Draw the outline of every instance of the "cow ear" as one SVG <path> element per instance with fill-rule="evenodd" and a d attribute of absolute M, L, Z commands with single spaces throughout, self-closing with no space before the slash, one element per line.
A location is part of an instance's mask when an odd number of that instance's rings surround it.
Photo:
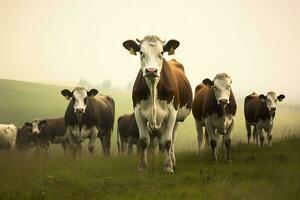
<path fill-rule="evenodd" d="M 214 82 L 208 78 L 207 78 L 203 80 L 202 83 L 207 86 L 213 86 L 214 84 Z"/>
<path fill-rule="evenodd" d="M 175 54 L 175 50 L 180 44 L 180 42 L 176 40 L 172 40 L 174 39 L 170 40 L 164 45 L 163 50 L 164 52 L 168 52 L 168 55 L 172 55 Z"/>
<path fill-rule="evenodd" d="M 23 123 L 25 124 L 23 125 L 28 126 L 32 127 L 32 123 L 28 122 Z"/>
<path fill-rule="evenodd" d="M 127 41 L 123 42 L 123 47 L 127 49 L 130 53 L 130 54 L 134 55 L 138 55 L 135 53 L 140 51 L 140 47 L 135 41 L 131 40 L 125 40 Z"/>
<path fill-rule="evenodd" d="M 277 98 L 280 103 L 285 97 L 285 95 L 281 94 L 277 97 Z"/>
<path fill-rule="evenodd" d="M 262 101 L 265 101 L 267 97 L 263 94 L 260 94 L 259 97 Z"/>
<path fill-rule="evenodd" d="M 67 89 L 65 89 L 61 91 L 61 93 L 67 100 L 71 100 L 69 99 L 73 96 L 71 91 Z"/>
<path fill-rule="evenodd" d="M 94 96 L 98 94 L 98 90 L 96 89 L 92 89 L 86 93 L 88 94 L 86 95 L 90 96 Z"/>

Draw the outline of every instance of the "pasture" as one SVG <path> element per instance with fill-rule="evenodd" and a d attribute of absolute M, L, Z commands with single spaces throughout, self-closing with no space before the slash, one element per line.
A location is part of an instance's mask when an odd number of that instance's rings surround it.
<path fill-rule="evenodd" d="M 177 132 L 177 139 L 175 147 L 177 158 L 177 170 L 175 174 L 166 174 L 162 172 L 163 164 L 163 156 L 158 154 L 149 159 L 149 167 L 145 173 L 137 173 L 138 158 L 136 155 L 119 157 L 117 153 L 116 138 L 116 122 L 112 138 L 112 156 L 108 158 L 103 158 L 99 140 L 96 143 L 95 156 L 89 156 L 85 147 L 84 154 L 81 158 L 74 159 L 64 156 L 61 147 L 57 145 L 52 145 L 48 155 L 38 155 L 33 152 L 23 155 L 12 153 L 0 152 L 0 198 L 7 199 L 300 199 L 300 123 L 300 110 L 288 108 L 283 100 L 282 105 L 278 105 L 273 132 L 274 143 L 272 148 L 251 146 L 246 145 L 246 134 L 244 122 L 242 101 L 239 103 L 235 127 L 233 133 L 233 145 L 232 149 L 233 163 L 226 163 L 222 157 L 222 149 L 219 150 L 219 163 L 210 162 L 210 153 L 206 148 L 200 156 L 196 154 L 197 143 L 195 126 L 192 115 L 180 126 Z M 0 123 L 14 123 L 19 126 L 33 118 L 56 118 L 64 115 L 65 108 L 68 102 L 59 92 L 63 87 L 57 86 L 6 80 L 0 80 Z M 127 91 L 100 91 L 100 93 L 108 94 L 114 98 L 116 105 L 116 118 L 122 114 L 132 112 L 131 93 Z"/>

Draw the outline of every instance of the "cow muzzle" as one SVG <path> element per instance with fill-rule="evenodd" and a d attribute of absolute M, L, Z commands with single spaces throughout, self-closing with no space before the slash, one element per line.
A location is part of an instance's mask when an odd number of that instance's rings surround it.
<path fill-rule="evenodd" d="M 83 114 L 85 111 L 85 109 L 83 108 L 76 108 L 75 110 L 76 114 Z"/>
<path fill-rule="evenodd" d="M 226 104 L 230 104 L 229 103 L 228 99 L 219 99 L 218 101 L 218 105 L 219 104 L 223 106 L 228 105 Z"/>
<path fill-rule="evenodd" d="M 150 78 L 152 78 L 159 77 L 158 73 L 158 69 L 157 68 L 153 68 L 149 67 L 150 68 L 146 68 L 145 71 L 145 77 Z"/>

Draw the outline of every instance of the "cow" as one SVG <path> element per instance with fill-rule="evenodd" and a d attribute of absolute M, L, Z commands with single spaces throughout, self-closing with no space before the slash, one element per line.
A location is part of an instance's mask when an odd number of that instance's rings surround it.
<path fill-rule="evenodd" d="M 24 125 L 19 128 L 18 129 L 17 135 L 16 138 L 16 149 L 20 152 L 25 152 L 29 150 L 30 148 L 35 147 L 37 145 L 35 137 L 32 133 L 32 127 L 30 123 L 26 122 Z"/>
<path fill-rule="evenodd" d="M 66 109 L 64 118 L 66 129 L 66 135 L 70 144 L 71 151 L 74 156 L 77 152 L 81 155 L 81 144 L 85 139 L 89 138 L 88 149 L 91 154 L 94 152 L 94 144 L 97 137 L 100 139 L 102 146 L 103 150 L 103 154 L 107 156 L 110 154 L 110 144 L 111 134 L 113 129 L 115 109 L 115 104 L 113 99 L 109 96 L 98 94 L 98 90 L 94 89 L 88 90 L 83 87 L 75 87 L 75 89 L 71 91 L 67 89 L 62 90 L 61 94 L 69 100 L 69 103 Z"/>
<path fill-rule="evenodd" d="M 248 144 L 250 144 L 251 132 L 251 126 L 254 126 L 253 133 L 253 139 L 255 144 L 258 144 L 258 135 L 260 138 L 260 143 L 262 147 L 264 142 L 263 129 L 267 134 L 268 144 L 271 148 L 272 144 L 272 130 L 276 111 L 277 101 L 281 102 L 285 97 L 285 95 L 281 94 L 277 96 L 275 92 L 271 91 L 266 94 L 268 95 L 260 94 L 253 93 L 245 97 L 244 104 L 244 112 L 246 127 L 247 132 Z"/>
<path fill-rule="evenodd" d="M 15 146 L 17 133 L 18 129 L 14 124 L 0 124 L 0 147 L 1 149 L 5 149 L 10 151 L 14 150 Z"/>
<path fill-rule="evenodd" d="M 139 133 L 137 125 L 135 118 L 134 113 L 130 114 L 125 114 L 119 117 L 118 120 L 117 140 L 118 152 L 119 154 L 123 154 L 127 149 L 128 146 L 128 154 L 131 154 L 133 149 L 133 145 L 137 145 L 137 150 L 138 154 L 140 152 L 139 137 Z M 150 147 L 153 154 L 156 146 L 159 145 L 159 152 L 163 152 L 160 135 L 156 133 L 152 133 L 152 134 L 150 138 L 150 144 L 149 149 Z"/>
<path fill-rule="evenodd" d="M 231 77 L 225 73 L 219 73 L 214 77 L 213 81 L 207 78 L 203 80 L 203 82 L 196 87 L 195 95 L 192 107 L 192 111 L 195 121 L 197 131 L 198 139 L 198 150 L 199 152 L 201 147 L 203 136 L 203 127 L 207 131 L 211 149 L 212 155 L 212 160 L 217 161 L 217 147 L 218 139 L 219 135 L 223 135 L 223 139 L 226 149 L 226 160 L 230 162 L 232 161 L 230 148 L 231 144 L 231 135 L 234 125 L 234 117 L 236 113 L 237 105 L 235 100 L 233 91 L 231 87 L 232 81 Z"/>
<path fill-rule="evenodd" d="M 135 118 L 134 113 L 130 114 L 125 114 L 119 117 L 118 120 L 117 138 L 117 142 L 118 150 L 119 154 L 123 154 L 127 149 L 128 146 L 128 152 L 129 154 L 132 153 L 133 148 L 133 144 L 137 146 L 138 153 L 139 151 L 139 133 Z"/>
<path fill-rule="evenodd" d="M 137 43 L 133 40 L 127 40 L 122 44 L 132 55 L 140 54 L 140 58 L 141 68 L 138 73 L 134 83 L 132 94 L 134 113 L 140 135 L 139 139 L 141 148 L 139 167 L 139 171 L 145 171 L 147 164 L 147 150 L 153 133 L 158 133 L 161 137 L 163 147 L 165 156 L 164 161 L 164 172 L 174 172 L 176 168 L 176 161 L 174 149 L 176 130 L 179 122 L 183 122 L 190 113 L 192 102 L 192 92 L 190 84 L 185 74 L 183 65 L 174 59 L 167 62 L 163 55 L 167 51 L 169 55 L 173 55 L 180 43 L 176 40 L 169 40 L 167 43 L 157 36 L 150 35 L 145 37 L 141 40 L 137 39 Z"/>
<path fill-rule="evenodd" d="M 54 119 L 35 119 L 31 122 L 26 122 L 25 125 L 31 128 L 30 133 L 32 137 L 32 139 L 36 145 L 38 149 L 43 149 L 47 151 L 50 144 L 61 144 L 65 153 L 66 153 L 68 146 L 68 141 L 66 137 L 66 130 L 64 122 L 64 118 L 56 118 Z"/>

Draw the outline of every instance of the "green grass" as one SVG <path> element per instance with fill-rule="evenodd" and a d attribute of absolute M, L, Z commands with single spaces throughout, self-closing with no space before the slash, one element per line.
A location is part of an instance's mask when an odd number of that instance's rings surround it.
<path fill-rule="evenodd" d="M 119 157 L 116 153 L 116 127 L 112 139 L 112 157 L 104 158 L 101 153 L 100 142 L 96 142 L 96 155 L 89 156 L 85 147 L 83 157 L 75 159 L 64 156 L 59 145 L 52 145 L 48 155 L 38 155 L 32 152 L 24 155 L 0 151 L 0 199 L 300 199 L 300 147 L 299 128 L 300 111 L 283 106 L 278 108 L 273 134 L 274 140 L 272 148 L 245 145 L 246 137 L 242 106 L 239 106 L 236 118 L 236 124 L 233 134 L 233 146 L 232 150 L 233 164 L 226 163 L 222 157 L 223 153 L 220 148 L 219 156 L 220 160 L 217 164 L 210 161 L 210 153 L 206 148 L 200 156 L 195 153 L 197 145 L 195 128 L 193 119 L 191 115 L 178 129 L 176 145 L 177 165 L 177 170 L 175 174 L 163 174 L 163 156 L 158 154 L 149 158 L 149 166 L 146 172 L 142 173 L 137 172 L 138 155 Z M 63 87 L 7 80 L 0 80 L 0 123 L 14 123 L 19 126 L 35 117 L 46 118 L 61 117 L 68 102 L 60 95 L 60 91 Z M 117 91 L 99 91 L 114 97 L 116 104 L 116 118 L 122 114 L 132 112 L 131 96 L 129 92 Z"/>

